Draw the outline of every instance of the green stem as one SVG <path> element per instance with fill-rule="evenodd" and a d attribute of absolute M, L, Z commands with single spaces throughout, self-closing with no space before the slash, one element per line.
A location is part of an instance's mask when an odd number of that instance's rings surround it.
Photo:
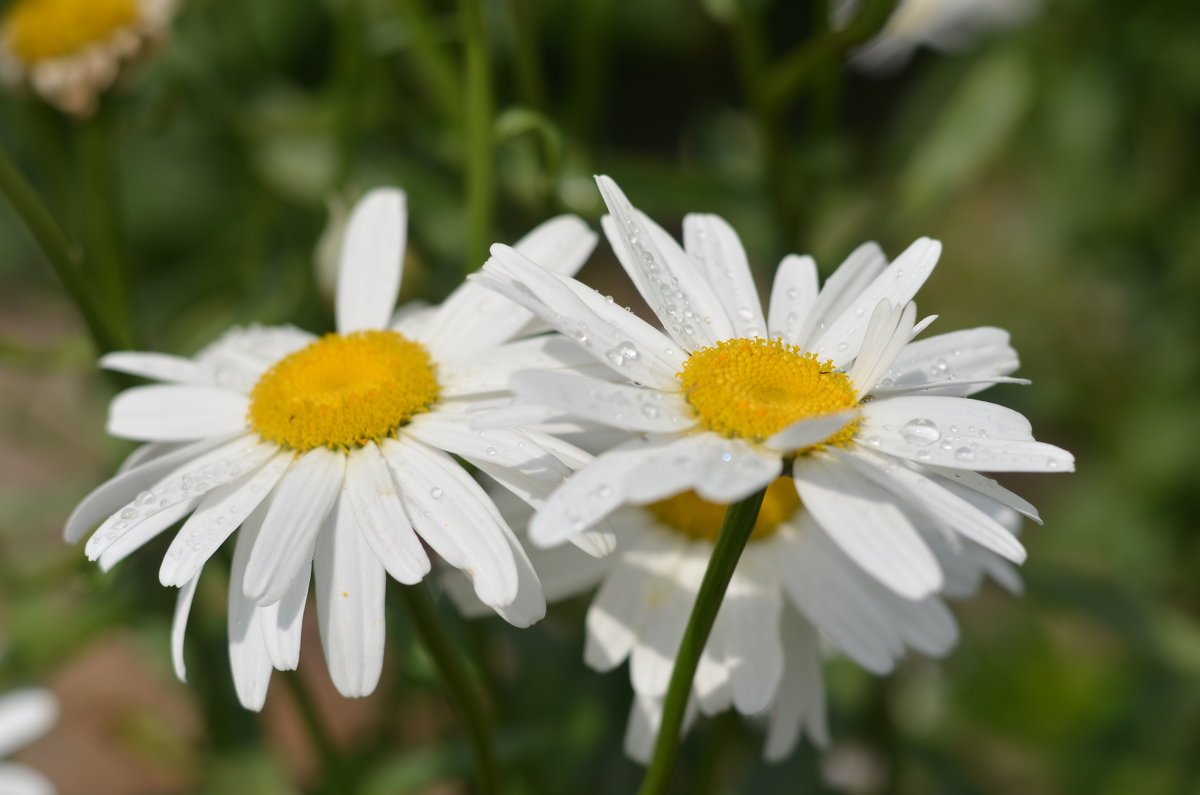
<path fill-rule="evenodd" d="M 496 795 L 501 791 L 489 717 L 485 707 L 482 693 L 445 630 L 427 586 L 415 585 L 400 588 L 401 594 L 419 638 L 432 659 L 465 726 L 474 757 L 478 791 L 486 795 Z"/>
<path fill-rule="evenodd" d="M 4 196 L 31 234 L 78 308 L 98 349 L 102 351 L 116 350 L 120 346 L 119 335 L 113 333 L 95 304 L 96 295 L 85 286 L 80 275 L 83 258 L 82 250 L 66 234 L 4 151 L 0 147 L 0 195 Z"/>
<path fill-rule="evenodd" d="M 663 708 L 663 714 L 651 762 L 638 795 L 659 795 L 666 792 L 680 740 L 680 733 L 697 666 L 738 561 L 750 537 L 766 492 L 765 488 L 729 506 L 727 510 L 677 654 Z"/>
<path fill-rule="evenodd" d="M 493 105 L 490 67 L 481 0 L 461 0 L 459 8 L 463 38 L 465 83 L 463 112 L 465 155 L 464 160 L 467 213 L 467 244 L 464 270 L 469 273 L 481 266 L 486 259 L 491 233 L 494 186 L 493 163 Z"/>
<path fill-rule="evenodd" d="M 461 95 L 461 79 L 456 65 L 443 49 L 440 41 L 446 37 L 439 32 L 426 4 L 420 0 L 393 0 L 398 16 L 403 22 L 409 35 L 406 40 L 419 78 L 424 84 L 429 99 L 448 119 L 459 119 L 462 109 L 455 99 Z"/>

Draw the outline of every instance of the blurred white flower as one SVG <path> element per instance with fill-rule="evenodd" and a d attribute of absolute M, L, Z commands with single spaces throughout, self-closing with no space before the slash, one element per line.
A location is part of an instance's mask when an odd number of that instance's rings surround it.
<path fill-rule="evenodd" d="M 64 111 L 79 116 L 88 116 L 94 111 L 98 95 L 111 86 L 123 69 L 137 61 L 164 39 L 179 0 L 15 0 L 5 11 L 0 22 L 0 79 L 12 85 L 27 85 L 47 101 Z"/>
<path fill-rule="evenodd" d="M 384 590 L 387 574 L 404 583 L 419 583 L 432 567 L 422 540 L 450 564 L 470 573 L 478 597 L 515 625 L 527 626 L 544 615 L 544 601 L 522 549 L 484 491 L 453 456 L 526 496 L 549 493 L 589 455 L 535 430 L 474 431 L 472 408 L 505 394 L 509 377 L 516 369 L 565 367 L 586 358 L 559 337 L 521 337 L 533 315 L 479 285 L 465 283 L 440 306 L 393 311 L 401 280 L 407 213 L 403 192 L 380 188 L 363 197 L 349 218 L 341 252 L 336 308 L 337 332 L 318 337 L 293 327 L 235 329 L 191 359 L 153 353 L 117 352 L 100 360 L 106 368 L 165 382 L 126 389 L 111 404 L 108 430 L 116 436 L 150 443 L 133 453 L 122 472 L 87 496 L 67 522 L 66 537 L 74 542 L 101 521 L 85 547 L 88 556 L 107 569 L 183 518 L 160 568 L 161 583 L 180 588 L 172 639 L 176 672 L 184 678 L 183 638 L 191 603 L 205 563 L 237 529 L 228 599 L 230 653 L 238 695 L 247 708 L 261 708 L 272 669 L 293 669 L 299 661 L 301 621 L 312 571 L 326 661 L 336 687 L 348 697 L 369 694 L 380 676 L 384 647 Z M 516 244 L 526 255 L 568 273 L 578 270 L 595 245 L 596 236 L 578 218 L 563 216 L 544 223 Z M 605 537 L 593 533 L 575 539 L 596 553 L 606 552 Z"/>
<path fill-rule="evenodd" d="M 58 719 L 59 704 L 51 692 L 38 688 L 28 688 L 7 693 L 0 697 L 0 757 L 6 757 L 46 734 Z M 14 763 L 0 763 L 0 792 L 4 795 L 54 795 L 55 787 L 44 775 L 25 765 Z"/>
<path fill-rule="evenodd" d="M 880 34 L 852 54 L 851 63 L 868 71 L 888 71 L 903 67 L 918 47 L 926 46 L 939 51 L 952 52 L 963 50 L 988 30 L 1016 27 L 1031 18 L 1040 6 L 1040 0 L 901 0 Z M 834 27 L 844 27 L 859 10 L 862 0 L 839 0 L 833 9 Z"/>

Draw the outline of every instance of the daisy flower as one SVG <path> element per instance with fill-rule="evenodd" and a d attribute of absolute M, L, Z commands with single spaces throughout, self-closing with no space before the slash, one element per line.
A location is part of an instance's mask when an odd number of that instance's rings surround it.
<path fill-rule="evenodd" d="M 419 583 L 432 567 L 422 540 L 446 562 L 467 572 L 479 598 L 515 625 L 526 626 L 541 618 L 545 607 L 529 562 L 490 499 L 452 454 L 535 502 L 589 457 L 563 442 L 529 429 L 477 431 L 470 426 L 474 406 L 502 395 L 513 370 L 579 364 L 579 353 L 555 336 L 521 338 L 533 315 L 475 284 L 463 284 L 440 307 L 405 307 L 393 318 L 406 239 L 405 196 L 394 189 L 369 192 L 350 215 L 343 245 L 336 303 L 337 332 L 318 337 L 292 327 L 235 329 L 191 359 L 152 353 L 117 352 L 100 360 L 107 368 L 163 382 L 124 390 L 111 404 L 108 431 L 143 443 L 118 475 L 85 498 L 67 522 L 66 537 L 74 542 L 100 521 L 85 550 L 106 569 L 182 519 L 160 567 L 161 583 L 180 588 L 172 635 L 176 671 L 183 679 L 183 634 L 202 568 L 235 531 L 229 594 L 229 646 L 237 693 L 247 708 L 261 708 L 272 669 L 296 668 L 303 611 L 313 573 L 321 638 L 333 682 L 348 697 L 369 694 L 377 683 L 383 659 L 385 574 L 405 583 Z M 542 224 L 515 246 L 524 255 L 571 274 L 593 249 L 596 237 L 578 218 L 563 216 Z M 603 535 L 575 539 L 596 553 L 605 551 Z"/>
<path fill-rule="evenodd" d="M 869 71 L 888 71 L 903 67 L 918 47 L 925 46 L 943 52 L 955 52 L 963 49 L 988 29 L 1013 27 L 1028 20 L 1038 8 L 1038 0 L 901 0 L 880 34 L 857 50 L 851 58 L 851 63 Z M 832 12 L 835 27 L 844 27 L 858 11 L 862 0 L 839 0 Z"/>
<path fill-rule="evenodd" d="M 10 692 L 0 697 L 0 756 L 5 757 L 27 745 L 47 733 L 57 720 L 59 710 L 57 701 L 49 691 L 38 688 L 28 688 Z M 8 795 L 53 795 L 55 788 L 47 778 L 37 771 L 25 765 L 14 763 L 0 763 L 0 791 Z"/>
<path fill-rule="evenodd" d="M 0 78 L 11 85 L 28 85 L 48 102 L 73 115 L 88 116 L 94 111 L 98 95 L 110 86 L 126 66 L 138 60 L 164 38 L 178 0 L 16 0 L 9 5 L 0 21 Z"/>
<path fill-rule="evenodd" d="M 910 342 L 933 318 L 917 323 L 912 298 L 931 272 L 941 251 L 938 242 L 921 238 L 890 265 L 874 243 L 858 248 L 820 290 L 812 258 L 788 255 L 777 270 L 768 310 L 762 310 L 741 243 L 729 225 L 714 215 L 688 215 L 684 221 L 685 250 L 627 200 L 610 178 L 598 178 L 610 214 L 602 223 L 622 265 L 667 331 L 662 332 L 572 278 L 544 270 L 510 247 L 494 246 L 493 257 L 475 278 L 538 314 L 612 371 L 609 380 L 562 372 L 522 372 L 512 379 L 515 394 L 572 416 L 613 426 L 638 435 L 601 455 L 552 494 L 529 524 L 530 540 L 547 547 L 594 525 L 623 503 L 648 504 L 688 490 L 724 505 L 747 498 L 787 472 L 812 522 L 812 533 L 822 535 L 868 576 L 914 602 L 935 594 L 944 586 L 944 571 L 911 517 L 926 517 L 954 539 L 968 539 L 1016 563 L 1026 554 L 1013 534 L 961 495 L 962 488 L 1026 513 L 1028 504 L 981 473 L 993 471 L 1067 472 L 1075 465 L 1069 452 L 1034 440 L 1028 420 L 1014 410 L 968 397 L 994 383 L 1009 382 L 1018 362 L 1005 331 L 987 326 Z"/>
<path fill-rule="evenodd" d="M 803 732 L 820 748 L 829 743 L 821 665 L 825 653 L 836 650 L 876 675 L 887 674 L 908 649 L 942 657 L 957 643 L 957 627 L 942 599 L 972 596 L 986 574 L 1011 591 L 1020 591 L 1020 581 L 1010 563 L 970 540 L 950 540 L 934 521 L 913 511 L 908 516 L 938 559 L 946 577 L 941 593 L 915 601 L 901 597 L 869 577 L 815 525 L 786 478 L 771 482 L 750 541 L 738 564 L 706 645 L 692 686 L 689 719 L 700 713 L 710 716 L 731 708 L 746 716 L 763 716 L 767 729 L 764 755 L 769 762 L 788 757 Z M 594 670 L 610 671 L 627 660 L 635 696 L 625 740 L 626 753 L 643 764 L 650 758 L 674 661 L 726 508 L 686 493 L 640 508 L 622 507 L 610 517 L 618 547 L 612 556 L 595 559 L 569 546 L 528 550 L 550 601 L 558 601 L 600 586 L 587 612 L 585 660 Z M 1018 513 L 990 498 L 956 485 L 949 488 L 1008 529 L 1016 529 Z M 472 595 L 468 581 L 451 573 L 444 578 L 449 593 L 467 615 L 481 615 L 488 609 Z M 498 495 L 497 502 L 514 525 L 522 525 L 529 511 Z"/>

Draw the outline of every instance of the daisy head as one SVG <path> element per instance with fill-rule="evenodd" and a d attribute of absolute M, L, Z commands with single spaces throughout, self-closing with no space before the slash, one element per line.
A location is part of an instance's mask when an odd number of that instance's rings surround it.
<path fill-rule="evenodd" d="M 65 112 L 78 116 L 88 116 L 94 111 L 98 95 L 114 83 L 123 69 L 137 61 L 163 39 L 178 0 L 15 0 L 5 11 L 0 22 L 0 78 L 13 85 L 27 85 L 44 99 Z"/>
<path fill-rule="evenodd" d="M 291 327 L 235 329 L 191 359 L 152 353 L 118 352 L 103 357 L 102 366 L 160 382 L 126 389 L 110 405 L 109 432 L 143 442 L 117 476 L 87 496 L 67 522 L 67 539 L 80 539 L 99 521 L 85 548 L 106 569 L 182 519 L 160 567 L 160 582 L 180 589 L 173 638 L 176 669 L 183 676 L 182 641 L 192 597 L 205 564 L 229 537 L 235 535 L 229 599 L 230 650 L 239 697 L 247 707 L 261 708 L 272 668 L 293 669 L 298 661 L 301 618 L 313 574 L 322 641 L 333 681 L 346 696 L 371 693 L 381 672 L 384 637 L 383 595 L 387 573 L 402 583 L 418 583 L 432 567 L 426 545 L 446 562 L 469 573 L 477 596 L 513 623 L 524 627 L 541 617 L 545 606 L 529 563 L 488 496 L 455 458 L 464 460 L 536 505 L 590 456 L 543 433 L 519 428 L 479 432 L 470 427 L 476 405 L 504 396 L 511 372 L 525 367 L 552 368 L 579 364 L 580 353 L 556 337 L 523 337 L 532 315 L 479 285 L 464 284 L 439 306 L 407 306 L 394 314 L 406 240 L 405 194 L 384 188 L 364 196 L 348 219 L 338 279 L 335 332 L 318 336 Z M 576 217 L 558 217 L 540 226 L 515 245 L 529 257 L 568 273 L 575 272 L 594 247 L 595 235 Z M 593 552 L 605 552 L 605 536 L 583 534 L 575 540 Z"/>
<path fill-rule="evenodd" d="M 897 594 L 916 601 L 936 593 L 944 583 L 943 570 L 911 518 L 915 514 L 1016 562 L 1025 552 L 1010 532 L 960 494 L 961 487 L 1036 517 L 1030 505 L 980 473 L 988 471 L 1068 471 L 1074 467 L 1071 454 L 1033 439 L 1028 421 L 1011 409 L 966 397 L 995 383 L 1010 382 L 1018 361 L 1003 330 L 984 327 L 911 342 L 934 318 L 917 322 L 913 297 L 935 266 L 942 247 L 935 240 L 919 239 L 891 264 L 873 243 L 858 248 L 821 288 L 812 258 L 789 255 L 781 263 L 764 313 L 739 239 L 727 223 L 713 215 L 688 215 L 684 221 L 684 247 L 632 205 L 609 178 L 598 178 L 608 210 L 603 227 L 623 267 L 664 327 L 658 330 L 572 278 L 548 272 L 508 247 L 495 246 L 479 280 L 535 312 L 609 369 L 604 379 L 559 372 L 519 373 L 512 382 L 518 396 L 570 416 L 607 424 L 635 435 L 631 440 L 604 453 L 556 492 L 531 521 L 530 536 L 536 544 L 558 544 L 560 532 L 585 530 L 623 504 L 648 504 L 688 490 L 722 505 L 744 499 L 786 474 L 808 514 L 855 564 Z"/>

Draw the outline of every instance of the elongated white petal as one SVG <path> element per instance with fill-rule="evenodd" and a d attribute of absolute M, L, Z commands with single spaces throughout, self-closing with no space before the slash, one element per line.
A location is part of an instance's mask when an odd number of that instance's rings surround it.
<path fill-rule="evenodd" d="M 813 626 L 797 611 L 788 608 L 782 614 L 782 640 L 784 648 L 785 668 L 778 698 L 770 713 L 763 758 L 772 762 L 781 761 L 790 755 L 798 740 L 802 726 L 817 747 L 825 748 L 829 742 L 821 664 L 819 639 Z"/>
<path fill-rule="evenodd" d="M 630 380 L 678 392 L 679 384 L 676 375 L 687 355 L 673 341 L 633 314 L 625 311 L 590 288 L 540 268 L 507 246 L 492 246 L 492 255 L 481 272 L 470 277 L 532 311 L 553 328 L 584 346 L 596 360 L 615 369 Z M 623 355 L 617 365 L 615 352 L 625 344 L 633 345 L 638 355 L 632 358 Z"/>
<path fill-rule="evenodd" d="M 409 584 L 420 582 L 431 569 L 431 563 L 404 510 L 397 487 L 385 460 L 374 442 L 370 442 L 362 448 L 349 455 L 341 499 L 353 511 L 358 527 L 364 539 L 390 575 L 402 583 Z"/>
<path fill-rule="evenodd" d="M 518 578 L 517 595 L 510 604 L 495 606 L 494 611 L 514 627 L 525 628 L 539 621 L 546 615 L 546 598 L 540 578 L 523 546 L 506 524 L 501 524 L 510 547 L 516 567 Z"/>
<path fill-rule="evenodd" d="M 630 678 L 636 692 L 657 697 L 665 696 L 674 665 L 699 585 L 707 565 L 710 546 L 706 544 L 687 545 L 673 566 L 654 571 L 647 583 L 643 597 L 649 605 L 638 633 L 638 640 L 630 655 Z"/>
<path fill-rule="evenodd" d="M 211 489 L 239 478 L 258 467 L 278 450 L 273 444 L 256 442 L 252 436 L 241 436 L 195 457 L 160 477 L 103 522 L 86 544 L 85 553 L 94 561 L 111 546 L 129 534 L 155 527 L 157 533 L 182 517 L 177 513 L 168 513 L 168 509 L 184 504 L 193 504 Z M 168 458 L 173 464 L 179 459 Z"/>
<path fill-rule="evenodd" d="M 768 438 L 764 444 L 771 449 L 783 452 L 789 452 L 805 447 L 817 444 L 831 437 L 860 416 L 857 408 L 830 414 L 808 417 L 792 424 Z"/>
<path fill-rule="evenodd" d="M 923 395 L 897 397 L 877 400 L 863 406 L 864 423 L 858 434 L 872 447 L 880 451 L 922 463 L 955 469 L 983 471 L 1073 471 L 1075 458 L 1066 451 L 1051 445 L 1033 441 L 1029 421 L 1019 413 L 998 405 L 972 399 Z"/>
<path fill-rule="evenodd" d="M 266 506 L 260 504 L 242 526 L 236 540 L 230 573 L 230 583 L 227 612 L 227 627 L 232 675 L 239 702 L 247 709 L 258 711 L 262 709 L 271 677 L 272 667 L 262 628 L 264 610 L 243 594 L 241 586 L 248 560 L 266 512 Z"/>
<path fill-rule="evenodd" d="M 355 206 L 347 222 L 339 264 L 335 314 L 338 333 L 343 334 L 364 330 L 386 329 L 399 293 L 407 231 L 406 197 L 402 191 L 390 188 L 377 188 L 367 193 Z"/>
<path fill-rule="evenodd" d="M 557 481 L 566 473 L 566 467 L 559 461 L 545 452 L 522 430 L 501 428 L 481 430 L 472 427 L 470 415 L 439 411 L 419 416 L 405 428 L 406 432 L 430 446 L 458 455 L 490 461 L 499 466 L 514 468 L 529 474 Z"/>
<path fill-rule="evenodd" d="M 57 790 L 52 782 L 40 772 L 28 766 L 17 763 L 0 763 L 0 782 L 3 786 L 5 795 L 56 795 Z"/>
<path fill-rule="evenodd" d="M 161 353 L 130 351 L 119 351 L 106 354 L 99 359 L 98 365 L 106 369 L 164 382 L 194 386 L 215 385 L 215 375 L 210 369 L 191 359 Z"/>
<path fill-rule="evenodd" d="M 370 694 L 376 687 L 382 670 L 385 637 L 384 599 L 386 579 L 384 568 L 365 541 L 345 500 L 340 500 L 318 538 L 314 566 L 319 628 L 327 666 L 335 686 L 343 696 L 360 697 Z"/>
<path fill-rule="evenodd" d="M 72 543 L 77 542 L 96 524 L 132 501 L 137 502 L 137 496 L 180 465 L 230 441 L 230 436 L 213 439 L 207 439 L 184 446 L 129 468 L 101 485 L 88 494 L 75 508 L 66 523 L 63 534 L 66 541 Z M 148 497 L 142 493 L 142 502 L 148 504 L 150 498 L 157 499 L 157 495 L 150 493 Z"/>
<path fill-rule="evenodd" d="M 222 388 L 248 394 L 262 374 L 282 358 L 310 344 L 316 339 L 314 335 L 292 326 L 268 327 L 252 326 L 247 328 L 235 327 L 197 354 L 194 360 L 214 373 L 215 383 Z"/>
<path fill-rule="evenodd" d="M 420 332 L 420 339 L 425 340 L 437 359 L 445 359 L 494 347 L 506 342 L 522 331 L 533 318 L 535 313 L 514 305 L 512 301 L 475 282 L 468 281 L 455 290 L 441 305 L 432 319 Z M 582 220 L 574 216 L 565 215 L 548 220 L 531 231 L 512 247 L 525 259 L 548 271 L 566 276 L 573 276 L 594 250 L 598 237 Z"/>
<path fill-rule="evenodd" d="M 1010 334 L 1001 328 L 980 327 L 947 333 L 911 343 L 903 350 L 885 374 L 878 390 L 884 393 L 937 383 L 941 383 L 932 394 L 967 396 L 1016 371 L 1019 365 L 1017 353 L 1009 344 Z"/>
<path fill-rule="evenodd" d="M 683 237 L 686 254 L 701 268 L 706 279 L 723 306 L 734 328 L 734 337 L 763 337 L 767 327 L 744 247 L 735 231 L 722 217 L 711 214 L 689 214 L 683 218 Z"/>
<path fill-rule="evenodd" d="M 268 605 L 279 601 L 292 583 L 311 562 L 316 537 L 342 486 L 346 459 L 345 454 L 322 448 L 315 448 L 299 456 L 277 486 L 257 541 L 249 559 L 243 585 L 246 595 L 261 605 Z"/>
<path fill-rule="evenodd" d="M 576 343 L 558 335 L 549 335 L 517 341 L 467 356 L 439 363 L 438 377 L 442 398 L 448 398 L 508 391 L 510 379 L 514 373 L 524 370 L 601 369 L 593 356 Z"/>
<path fill-rule="evenodd" d="M 834 456 L 852 466 L 905 502 L 916 507 L 949 529 L 1014 562 L 1021 563 L 1027 558 L 1024 548 L 1012 533 L 993 518 L 923 474 L 903 466 L 895 466 L 884 457 L 864 451 L 850 454 L 834 451 Z"/>
<path fill-rule="evenodd" d="M 942 574 L 937 561 L 890 494 L 852 469 L 828 456 L 815 455 L 795 463 L 794 474 L 799 495 L 808 511 L 846 554 L 874 578 L 908 599 L 919 599 L 936 592 L 942 583 Z"/>
<path fill-rule="evenodd" d="M 1035 506 L 991 479 L 979 473 L 966 470 L 945 468 L 926 465 L 925 468 L 944 480 L 949 485 L 957 485 L 983 495 L 1025 516 L 1038 524 L 1043 523 Z"/>
<path fill-rule="evenodd" d="M 291 463 L 294 455 L 289 451 L 280 451 L 260 469 L 243 479 L 217 487 L 205 496 L 174 538 L 160 566 L 159 577 L 162 585 L 182 587 L 196 576 L 202 567 L 219 547 L 269 494 Z"/>
<path fill-rule="evenodd" d="M 108 571 L 121 561 L 192 512 L 199 501 L 194 499 L 178 503 L 156 513 L 152 519 L 141 523 L 135 528 L 120 534 L 113 543 L 108 544 L 95 560 L 102 571 Z"/>
<path fill-rule="evenodd" d="M 680 396 L 664 393 L 658 390 L 613 383 L 563 372 L 541 371 L 518 372 L 512 377 L 511 385 L 515 394 L 527 400 L 542 402 L 563 410 L 576 417 L 638 432 L 679 432 L 695 425 L 699 421 L 689 403 Z"/>
<path fill-rule="evenodd" d="M 7 756 L 31 743 L 48 732 L 57 720 L 60 712 L 59 703 L 52 692 L 41 688 L 29 687 L 11 691 L 0 696 L 0 756 Z"/>
<path fill-rule="evenodd" d="M 184 656 L 184 642 L 188 620 L 195 593 L 201 572 L 197 572 L 194 576 L 180 587 L 174 611 L 171 633 L 171 642 L 173 669 L 178 679 L 182 682 L 186 682 L 186 666 Z"/>
<path fill-rule="evenodd" d="M 628 482 L 627 491 L 630 500 L 637 503 L 647 503 L 690 489 L 706 500 L 719 503 L 732 503 L 748 496 L 778 477 L 782 469 L 782 460 L 778 453 L 762 449 L 738 439 L 728 439 L 712 433 L 701 433 L 675 441 L 660 453 L 638 464 L 626 477 Z"/>
<path fill-rule="evenodd" d="M 602 226 L 618 259 L 643 297 L 675 341 L 690 352 L 734 336 L 733 326 L 718 298 L 695 264 L 669 234 L 634 207 L 611 179 L 599 175 L 596 180 L 602 196 L 611 214 L 602 219 Z"/>
<path fill-rule="evenodd" d="M 246 428 L 246 417 L 249 401 L 246 396 L 218 388 L 175 385 L 151 385 L 126 389 L 111 402 L 107 431 L 114 436 L 142 441 L 184 441 L 233 433 Z"/>
<path fill-rule="evenodd" d="M 396 440 L 385 440 L 381 448 L 401 488 L 402 500 L 418 534 L 452 565 L 462 569 L 474 580 L 477 596 L 491 606 L 510 605 L 517 596 L 518 572 L 504 529 L 506 525 L 485 492 L 448 454 L 406 436 Z"/>
<path fill-rule="evenodd" d="M 871 281 L 875 279 L 887 264 L 886 256 L 876 243 L 870 242 L 861 245 L 852 252 L 826 281 L 806 317 L 802 318 L 802 325 L 794 343 L 806 350 L 811 350 L 816 338 L 823 334 L 848 305 L 857 298 Z"/>
<path fill-rule="evenodd" d="M 725 645 L 730 673 L 733 703 L 740 713 L 753 715 L 763 712 L 774 700 L 782 678 L 784 666 L 784 653 L 780 635 L 780 618 L 782 606 L 782 593 L 771 568 L 763 564 L 756 555 L 744 554 L 731 580 L 721 609 L 725 614 Z"/>
<path fill-rule="evenodd" d="M 791 254 L 785 257 L 777 268 L 771 292 L 768 316 L 768 333 L 771 338 L 778 337 L 791 344 L 796 344 L 802 329 L 814 306 L 818 293 L 817 265 L 812 257 Z"/>
<path fill-rule="evenodd" d="M 883 376 L 902 349 L 908 344 L 914 324 L 916 311 L 915 304 L 909 303 L 902 307 L 892 307 L 889 312 L 890 303 L 885 299 L 880 301 L 873 316 L 859 354 L 849 374 L 850 380 L 855 384 L 856 396 L 860 398 L 871 391 Z"/>
<path fill-rule="evenodd" d="M 888 299 L 893 306 L 904 306 L 910 301 L 934 269 L 941 251 L 941 243 L 927 238 L 922 238 L 915 242 L 882 272 L 831 321 L 827 330 L 815 337 L 816 341 L 811 349 L 822 359 L 831 358 L 839 368 L 857 356 L 867 329 L 867 320 L 881 299 Z"/>
<path fill-rule="evenodd" d="M 281 670 L 296 670 L 299 664 L 304 617 L 313 567 L 305 564 L 296 578 L 288 586 L 283 596 L 278 602 L 260 607 L 262 614 L 261 631 L 268 656 L 274 668 Z"/>
<path fill-rule="evenodd" d="M 728 623 L 723 611 L 718 613 L 708 640 L 702 652 L 693 683 L 693 693 L 698 709 L 706 715 L 715 715 L 730 708 L 732 704 L 731 680 L 729 658 L 726 648 L 726 639 Z"/>

